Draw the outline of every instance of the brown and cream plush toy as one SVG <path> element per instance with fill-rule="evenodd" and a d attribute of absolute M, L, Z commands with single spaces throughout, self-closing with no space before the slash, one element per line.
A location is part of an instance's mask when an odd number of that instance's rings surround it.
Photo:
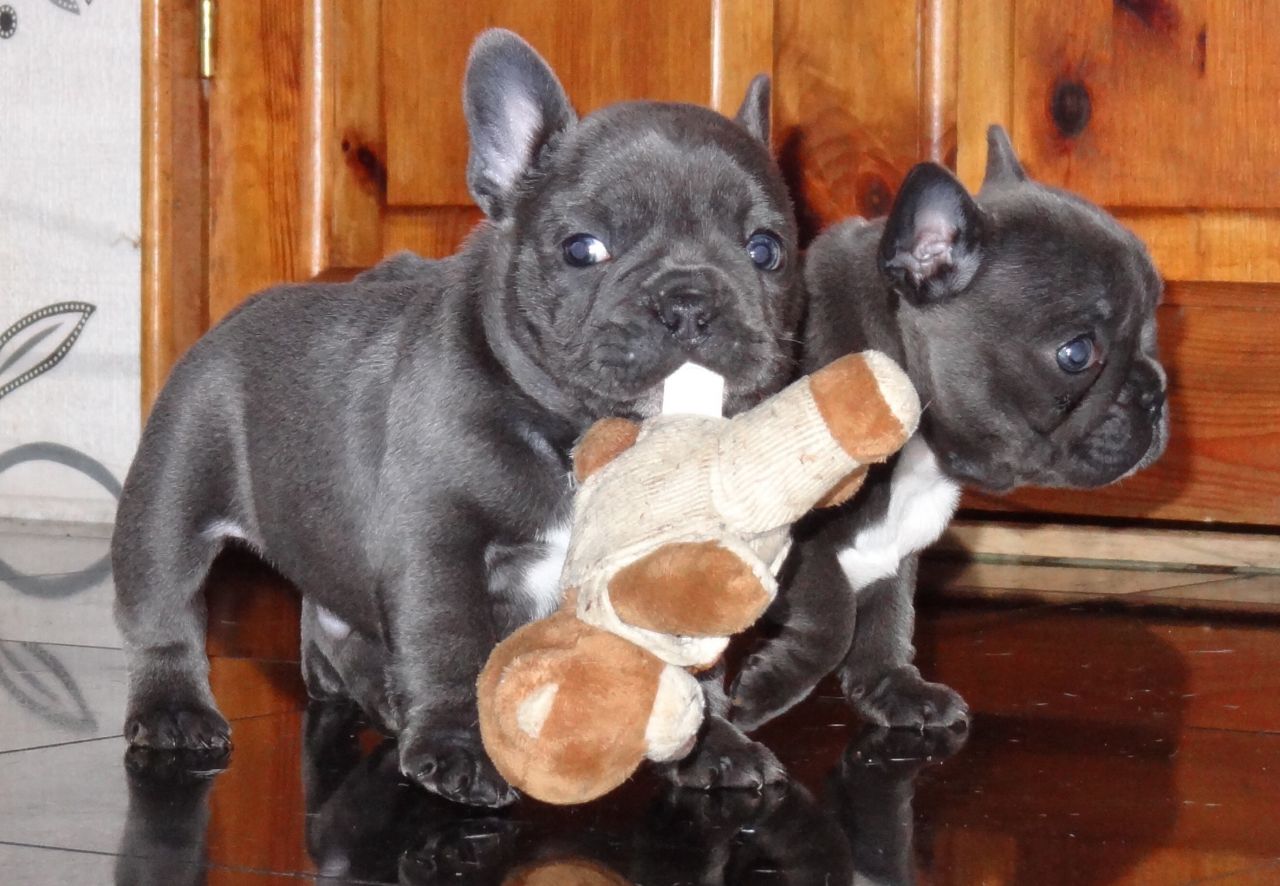
<path fill-rule="evenodd" d="M 520 628 L 494 650 L 478 682 L 480 728 L 485 747 L 500 772 L 517 788 L 548 803 L 571 804 L 591 800 L 620 785 L 644 759 L 667 761 L 682 758 L 692 747 L 705 710 L 701 688 L 691 672 L 714 665 L 733 635 L 753 624 L 778 591 L 774 575 L 786 554 L 791 524 L 815 506 L 833 505 L 855 493 L 869 464 L 886 460 L 914 433 L 920 403 L 906 375 L 891 359 L 875 351 L 846 356 L 730 420 L 720 417 L 718 393 L 711 409 L 679 403 L 699 375 L 718 376 L 688 365 L 668 380 L 663 413 L 640 424 L 612 417 L 593 424 L 574 450 L 574 472 L 579 483 L 568 552 L 561 580 L 563 604 L 555 614 Z"/>

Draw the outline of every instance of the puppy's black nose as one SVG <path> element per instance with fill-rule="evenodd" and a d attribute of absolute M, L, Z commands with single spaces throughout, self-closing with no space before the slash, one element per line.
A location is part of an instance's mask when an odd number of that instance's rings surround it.
<path fill-rule="evenodd" d="M 656 312 L 659 320 L 674 338 L 684 343 L 694 343 L 706 337 L 718 311 L 712 299 L 704 293 L 690 290 L 671 292 L 663 295 L 658 301 Z"/>
<path fill-rule="evenodd" d="M 1166 391 L 1162 388 L 1152 388 L 1143 392 L 1139 398 L 1139 404 L 1141 408 L 1151 415 L 1157 415 L 1160 411 L 1164 404 L 1166 399 Z"/>

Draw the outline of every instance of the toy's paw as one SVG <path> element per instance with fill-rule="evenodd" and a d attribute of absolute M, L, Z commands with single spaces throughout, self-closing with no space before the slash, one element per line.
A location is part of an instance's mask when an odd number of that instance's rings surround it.
<path fill-rule="evenodd" d="M 735 679 L 728 693 L 731 705 L 729 717 L 732 723 L 745 732 L 751 732 L 785 712 L 808 696 L 814 686 L 805 669 L 790 667 L 788 661 L 758 653 L 750 656 Z"/>
<path fill-rule="evenodd" d="M 960 695 L 945 685 L 925 681 L 913 665 L 892 669 L 872 686 L 844 684 L 846 696 L 861 715 L 874 724 L 894 728 L 906 728 L 918 731 L 941 728 L 962 730 L 967 728 L 969 717 L 968 706 Z"/>
<path fill-rule="evenodd" d="M 770 750 L 762 744 L 751 740 L 735 727 L 719 717 L 711 717 L 708 721 L 707 730 L 689 756 L 679 762 L 667 765 L 666 774 L 677 786 L 702 790 L 723 789 L 740 789 L 761 790 L 767 785 L 784 782 L 787 778 L 785 769 Z"/>
<path fill-rule="evenodd" d="M 225 751 L 230 748 L 230 727 L 226 720 L 214 709 L 197 701 L 167 704 L 161 703 L 147 706 L 130 714 L 124 726 L 124 735 L 131 746 L 167 750 Z"/>
<path fill-rule="evenodd" d="M 468 730 L 425 729 L 418 731 L 408 729 L 400 736 L 400 768 L 402 773 L 428 790 L 446 799 L 466 805 L 499 808 L 515 802 L 519 795 L 498 772 L 484 751 L 478 733 Z"/>

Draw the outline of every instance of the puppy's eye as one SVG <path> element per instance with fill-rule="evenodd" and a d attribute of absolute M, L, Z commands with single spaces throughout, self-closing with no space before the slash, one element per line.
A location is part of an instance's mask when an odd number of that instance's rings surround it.
<path fill-rule="evenodd" d="M 767 271 L 776 271 L 782 266 L 785 254 L 783 246 L 777 236 L 767 231 L 757 231 L 747 240 L 746 249 L 748 255 L 757 268 Z"/>
<path fill-rule="evenodd" d="M 567 238 L 562 245 L 564 260 L 570 265 L 576 267 L 586 267 L 606 261 L 611 258 L 610 253 L 602 241 L 596 237 L 585 233 L 576 233 Z"/>
<path fill-rule="evenodd" d="M 1058 348 L 1056 356 L 1059 367 L 1065 372 L 1072 374 L 1078 374 L 1096 365 L 1101 354 L 1090 336 L 1085 335 L 1072 339 Z"/>

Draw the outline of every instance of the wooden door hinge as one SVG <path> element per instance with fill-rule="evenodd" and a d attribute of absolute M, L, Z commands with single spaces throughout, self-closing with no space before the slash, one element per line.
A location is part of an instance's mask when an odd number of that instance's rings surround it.
<path fill-rule="evenodd" d="M 199 66 L 201 79 L 209 80 L 213 77 L 214 24 L 215 13 L 213 0 L 200 0 Z"/>

